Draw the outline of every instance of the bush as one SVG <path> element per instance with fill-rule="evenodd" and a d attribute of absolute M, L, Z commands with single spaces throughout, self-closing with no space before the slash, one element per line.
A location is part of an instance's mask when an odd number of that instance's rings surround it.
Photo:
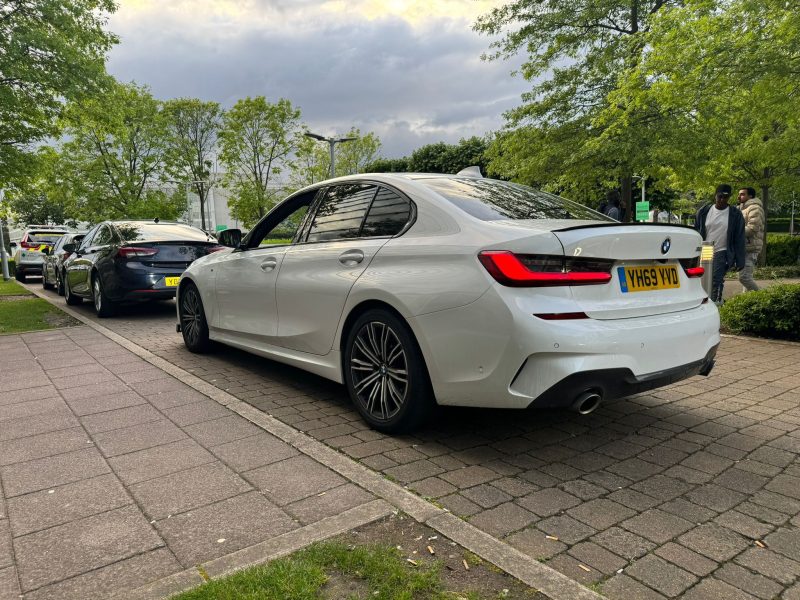
<path fill-rule="evenodd" d="M 766 263 L 770 266 L 785 266 L 798 264 L 800 257 L 800 236 L 793 236 L 778 234 L 767 234 L 767 250 Z"/>
<path fill-rule="evenodd" d="M 719 310 L 723 326 L 735 333 L 744 333 L 767 337 L 795 340 L 800 340 L 800 284 L 786 284 L 773 286 L 757 291 L 740 294 L 725 302 Z"/>

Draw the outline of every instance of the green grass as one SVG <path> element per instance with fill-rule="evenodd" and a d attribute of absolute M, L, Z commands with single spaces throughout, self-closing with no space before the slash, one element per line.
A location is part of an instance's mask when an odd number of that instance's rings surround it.
<path fill-rule="evenodd" d="M 760 280 L 782 279 L 789 278 L 800 278 L 800 265 L 791 265 L 787 266 L 772 266 L 756 267 L 754 270 L 754 278 Z M 738 279 L 738 272 L 731 271 L 726 274 L 726 279 Z"/>
<path fill-rule="evenodd" d="M 0 301 L 0 334 L 17 333 L 54 328 L 67 325 L 71 325 L 76 322 L 60 310 L 43 299 L 36 298 L 32 299 Z"/>
<path fill-rule="evenodd" d="M 358 597 L 352 592 L 353 586 L 363 588 L 367 597 L 382 600 L 396 599 L 401 600 L 451 600 L 455 598 L 480 598 L 471 594 L 456 594 L 444 590 L 440 577 L 440 565 L 436 562 L 419 561 L 418 566 L 413 566 L 404 559 L 396 548 L 384 545 L 348 546 L 340 542 L 327 542 L 313 545 L 288 557 L 242 571 L 222 579 L 208 582 L 199 587 L 173 597 L 173 600 L 310 600 L 324 597 L 326 581 L 332 587 L 343 581 L 342 589 L 350 589 L 350 593 L 341 597 Z"/>
<path fill-rule="evenodd" d="M 0 275 L 0 296 L 17 295 L 31 295 L 30 292 L 21 286 L 15 281 L 12 279 L 5 282 Z"/>
<path fill-rule="evenodd" d="M 291 244 L 292 241 L 291 238 L 272 238 L 270 239 L 266 239 L 261 241 L 260 246 L 275 245 L 286 245 Z"/>

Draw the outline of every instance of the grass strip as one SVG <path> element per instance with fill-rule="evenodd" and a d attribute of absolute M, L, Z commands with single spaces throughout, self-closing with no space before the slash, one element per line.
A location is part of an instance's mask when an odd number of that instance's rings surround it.
<path fill-rule="evenodd" d="M 312 545 L 290 556 L 244 570 L 222 579 L 215 580 L 173 597 L 173 600 L 313 600 L 326 597 L 368 598 L 380 600 L 452 600 L 456 598 L 481 598 L 473 594 L 456 594 L 443 590 L 439 562 L 420 562 L 415 566 L 407 562 L 395 547 L 383 545 L 350 546 L 340 542 L 325 542 Z"/>
<path fill-rule="evenodd" d="M 34 298 L 29 299 L 0 301 L 0 334 L 20 333 L 30 331 L 43 330 L 67 326 L 72 326 L 79 323 L 44 299 Z"/>
<path fill-rule="evenodd" d="M 0 276 L 0 296 L 19 295 L 32 295 L 30 292 L 21 286 L 15 281 L 11 279 L 5 282 Z"/>

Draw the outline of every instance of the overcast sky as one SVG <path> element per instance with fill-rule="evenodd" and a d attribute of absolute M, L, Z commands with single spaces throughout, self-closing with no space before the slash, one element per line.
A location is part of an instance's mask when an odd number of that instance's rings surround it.
<path fill-rule="evenodd" d="M 191 97 L 217 101 L 228 107 L 241 97 L 263 95 L 273 102 L 283 96 L 302 109 L 303 120 L 313 131 L 326 135 L 345 133 L 353 125 L 380 135 L 383 156 L 404 156 L 423 144 L 440 141 L 455 142 L 462 137 L 480 135 L 503 126 L 502 112 L 520 103 L 520 94 L 529 87 L 522 78 L 510 76 L 517 62 L 482 62 L 480 56 L 491 42 L 470 29 L 476 18 L 503 0 L 121 0 L 118 12 L 111 17 L 109 28 L 121 37 L 121 43 L 110 52 L 109 71 L 120 80 L 147 84 L 158 98 Z"/>

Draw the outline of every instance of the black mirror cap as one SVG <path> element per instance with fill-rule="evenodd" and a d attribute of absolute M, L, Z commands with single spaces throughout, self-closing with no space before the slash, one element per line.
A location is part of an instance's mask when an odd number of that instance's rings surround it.
<path fill-rule="evenodd" d="M 242 237 L 242 233 L 240 229 L 227 229 L 220 232 L 217 236 L 219 244 L 227 247 L 238 248 L 241 243 Z"/>

